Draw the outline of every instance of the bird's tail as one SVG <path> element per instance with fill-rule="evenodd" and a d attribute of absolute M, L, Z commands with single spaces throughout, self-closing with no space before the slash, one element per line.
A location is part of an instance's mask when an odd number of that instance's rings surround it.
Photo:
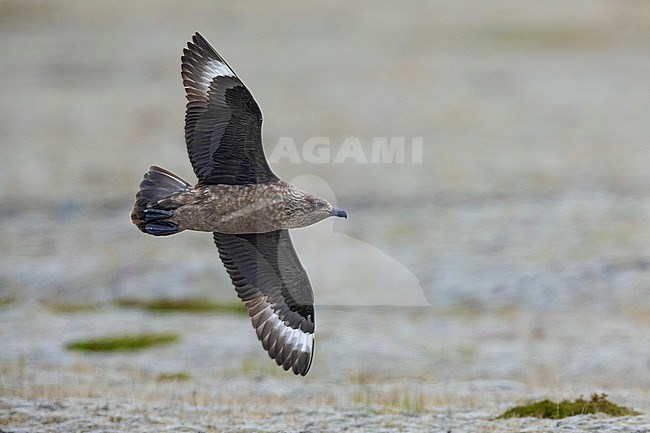
<path fill-rule="evenodd" d="M 171 220 L 177 207 L 170 205 L 168 201 L 161 203 L 165 199 L 191 188 L 191 185 L 179 177 L 165 169 L 155 166 L 150 166 L 140 185 L 139 190 L 136 194 L 134 207 L 131 213 L 131 220 L 142 232 L 156 236 L 166 236 L 182 231 L 177 224 Z"/>

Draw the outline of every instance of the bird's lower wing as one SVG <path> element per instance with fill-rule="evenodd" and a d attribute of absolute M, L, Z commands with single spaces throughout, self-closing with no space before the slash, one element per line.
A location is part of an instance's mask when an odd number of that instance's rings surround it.
<path fill-rule="evenodd" d="M 239 297 L 246 305 L 258 337 L 264 348 L 275 361 L 286 370 L 292 369 L 295 374 L 304 375 L 308 373 L 312 361 L 314 342 L 313 336 L 314 328 L 313 292 L 307 275 L 299 260 L 292 243 L 288 230 L 280 230 L 271 232 L 256 234 L 213 234 L 220 257 L 229 274 Z"/>

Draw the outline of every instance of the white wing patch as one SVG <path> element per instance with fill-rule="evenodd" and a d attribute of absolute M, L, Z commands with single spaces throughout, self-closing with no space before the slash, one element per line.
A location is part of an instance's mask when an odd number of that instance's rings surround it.
<path fill-rule="evenodd" d="M 216 78 L 221 76 L 228 77 L 236 77 L 235 73 L 207 42 L 197 33 L 193 38 L 192 42 L 188 42 L 187 48 L 183 50 L 182 69 L 182 77 L 184 81 L 189 101 L 196 101 L 207 102 L 207 95 L 211 84 Z"/>
<path fill-rule="evenodd" d="M 314 338 L 313 334 L 305 332 L 300 329 L 295 329 L 288 324 L 280 320 L 277 314 L 267 302 L 264 298 L 258 298 L 257 302 L 261 302 L 266 305 L 261 310 L 251 317 L 254 328 L 255 327 L 258 338 L 271 357 L 286 370 L 295 365 L 295 370 L 299 367 L 304 368 L 306 363 L 310 364 L 313 347 Z"/>
<path fill-rule="evenodd" d="M 199 75 L 197 78 L 200 80 L 195 81 L 197 89 L 203 94 L 207 94 L 211 83 L 218 76 L 236 77 L 235 73 L 225 63 L 212 59 L 203 64 Z"/>
<path fill-rule="evenodd" d="M 227 64 L 212 59 L 205 64 L 205 69 L 206 68 L 204 72 L 207 79 L 208 83 L 212 81 L 215 77 L 220 76 L 225 76 L 234 77 L 235 73 L 229 68 Z"/>

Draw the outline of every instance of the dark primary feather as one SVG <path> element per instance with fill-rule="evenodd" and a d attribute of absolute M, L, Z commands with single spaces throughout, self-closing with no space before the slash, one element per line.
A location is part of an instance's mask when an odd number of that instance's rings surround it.
<path fill-rule="evenodd" d="M 196 33 L 183 51 L 182 62 L 182 76 L 188 102 L 186 113 L 185 136 L 189 157 L 200 184 L 249 184 L 269 182 L 278 179 L 271 170 L 264 155 L 261 138 L 262 114 L 257 104 L 248 90 L 228 65 L 200 34 Z"/>
<path fill-rule="evenodd" d="M 252 323 L 264 348 L 274 360 L 286 370 L 291 368 L 295 374 L 305 375 L 310 368 L 313 352 L 314 315 L 313 300 L 313 293 L 308 277 L 297 256 L 287 229 L 259 234 L 244 234 L 234 235 L 214 233 L 214 239 L 220 253 L 220 257 L 228 272 L 239 296 L 248 308 Z"/>

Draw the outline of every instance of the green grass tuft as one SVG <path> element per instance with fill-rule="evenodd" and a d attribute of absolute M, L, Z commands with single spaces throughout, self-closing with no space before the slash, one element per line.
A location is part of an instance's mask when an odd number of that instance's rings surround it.
<path fill-rule="evenodd" d="M 511 408 L 504 413 L 498 418 L 529 417 L 557 419 L 584 414 L 604 413 L 613 416 L 639 415 L 640 413 L 628 408 L 617 405 L 606 399 L 607 395 L 603 393 L 599 395 L 594 393 L 589 401 L 585 400 L 581 397 L 572 402 L 568 400 L 564 400 L 559 403 L 548 400 L 549 399 Z"/>
<path fill-rule="evenodd" d="M 70 314 L 87 312 L 94 311 L 98 310 L 99 306 L 91 304 L 68 304 L 49 302 L 42 302 L 42 305 L 51 311 L 57 313 Z"/>
<path fill-rule="evenodd" d="M 161 299 L 145 301 L 130 299 L 123 299 L 116 302 L 117 305 L 124 308 L 139 308 L 147 311 L 164 313 L 169 312 L 209 313 L 214 312 L 243 314 L 247 314 L 247 310 L 244 304 L 240 302 L 221 303 L 199 298 L 187 298 L 185 299 Z"/>
<path fill-rule="evenodd" d="M 105 352 L 110 351 L 130 351 L 143 349 L 159 345 L 169 344 L 178 340 L 179 336 L 175 334 L 163 333 L 155 334 L 141 334 L 101 337 L 90 339 L 71 342 L 66 345 L 69 350 Z"/>
<path fill-rule="evenodd" d="M 10 297 L 5 297 L 7 298 L 0 298 L 0 309 L 3 308 L 5 308 L 11 306 L 15 301 L 15 299 Z"/>
<path fill-rule="evenodd" d="M 159 382 L 174 382 L 187 381 L 191 379 L 191 377 L 188 373 L 184 372 L 176 372 L 174 373 L 161 373 L 156 376 L 155 380 Z"/>

